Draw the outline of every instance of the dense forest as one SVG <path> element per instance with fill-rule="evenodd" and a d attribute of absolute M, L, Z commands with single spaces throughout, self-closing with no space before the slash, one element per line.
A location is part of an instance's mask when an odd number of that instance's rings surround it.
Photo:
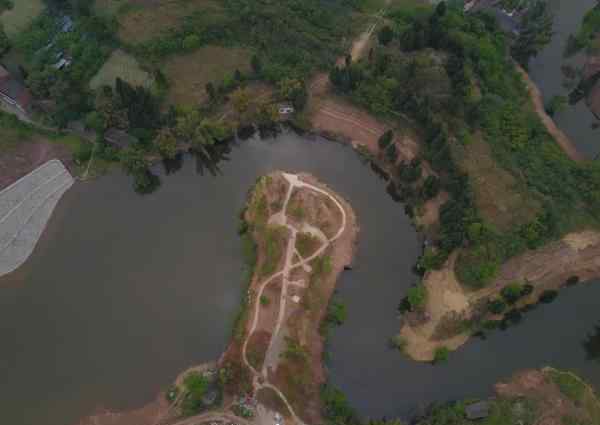
<path fill-rule="evenodd" d="M 500 265 L 509 258 L 558 238 L 571 230 L 600 224 L 600 166 L 597 162 L 577 163 L 568 158 L 549 134 L 532 108 L 528 93 L 511 57 L 520 41 L 511 39 L 500 30 L 493 17 L 485 14 L 465 14 L 462 10 L 440 3 L 435 10 L 425 7 L 405 8 L 391 15 L 389 23 L 379 31 L 379 45 L 369 55 L 368 59 L 332 69 L 330 77 L 337 90 L 378 115 L 392 118 L 403 115 L 413 118 L 423 130 L 424 147 L 422 154 L 441 179 L 442 189 L 449 193 L 450 199 L 440 209 L 440 226 L 433 249 L 428 249 L 420 261 L 421 270 L 440 267 L 456 248 L 462 247 L 456 270 L 462 282 L 473 287 L 483 287 L 494 278 Z M 515 178 L 524 200 L 534 200 L 539 207 L 534 216 L 525 222 L 515 219 L 509 228 L 499 229 L 493 217 L 483 215 L 473 191 L 477 182 L 464 166 L 464 159 L 478 141 L 484 141 L 492 152 L 493 161 Z M 400 195 L 411 205 L 417 207 L 430 197 L 425 186 L 413 183 L 420 174 L 417 161 L 398 166 L 398 177 L 406 183 Z M 395 150 L 387 157 L 395 161 Z M 505 213 L 517 216 L 517 210 Z M 544 20 L 548 17 L 536 12 Z"/>

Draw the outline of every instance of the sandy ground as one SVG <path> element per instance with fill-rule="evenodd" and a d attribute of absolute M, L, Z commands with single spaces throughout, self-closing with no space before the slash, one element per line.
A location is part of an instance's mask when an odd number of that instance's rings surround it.
<path fill-rule="evenodd" d="M 586 158 L 578 151 L 573 143 L 563 131 L 559 129 L 550 116 L 546 113 L 542 95 L 539 89 L 529 76 L 519 65 L 515 64 L 516 68 L 520 72 L 527 87 L 534 106 L 535 110 L 545 126 L 547 130 L 553 137 L 567 155 L 572 159 L 576 161 L 582 161 Z"/>
<path fill-rule="evenodd" d="M 458 283 L 454 270 L 454 264 L 458 252 L 452 254 L 443 270 L 428 272 L 423 280 L 429 294 L 426 309 L 427 320 L 424 324 L 412 325 L 405 321 L 399 334 L 407 340 L 406 353 L 415 360 L 424 361 L 432 360 L 436 348 L 444 346 L 453 351 L 468 341 L 470 335 L 466 334 L 443 340 L 435 340 L 433 336 L 436 328 L 448 313 L 464 314 L 468 318 L 474 305 L 482 300 L 496 296 L 504 286 L 516 281 L 527 281 L 535 287 L 533 293 L 521 302 L 525 304 L 535 302 L 542 291 L 549 289 L 559 289 L 571 276 L 577 276 L 584 281 L 600 276 L 600 232 L 584 231 L 566 235 L 562 240 L 555 242 L 535 251 L 529 251 L 506 262 L 501 268 L 496 279 L 487 287 L 478 291 L 468 292 Z"/>

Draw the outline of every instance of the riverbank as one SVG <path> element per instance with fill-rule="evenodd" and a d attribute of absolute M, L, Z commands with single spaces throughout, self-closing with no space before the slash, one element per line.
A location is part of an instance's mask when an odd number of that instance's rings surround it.
<path fill-rule="evenodd" d="M 430 271 L 423 277 L 423 284 L 427 289 L 428 297 L 421 315 L 426 317 L 426 321 L 414 322 L 405 319 L 400 331 L 400 336 L 404 342 L 403 351 L 411 358 L 420 361 L 433 361 L 436 351 L 444 347 L 452 351 L 457 349 L 467 342 L 473 333 L 481 330 L 481 325 L 488 321 L 500 321 L 503 316 L 486 310 L 492 301 L 501 299 L 500 295 L 505 286 L 515 283 L 532 285 L 531 292 L 510 307 L 515 310 L 537 303 L 544 292 L 558 290 L 569 282 L 585 281 L 600 276 L 600 232 L 584 231 L 576 233 L 570 233 L 560 240 L 511 259 L 501 266 L 498 276 L 488 287 L 475 291 L 468 291 L 459 283 L 454 271 L 454 265 L 459 252 L 452 255 L 441 270 Z"/>
<path fill-rule="evenodd" d="M 484 425 L 499 424 L 527 424 L 550 425 L 588 423 L 596 423 L 600 417 L 600 402 L 594 390 L 584 381 L 573 373 L 547 367 L 539 370 L 524 370 L 495 385 L 494 396 L 484 400 L 468 399 L 449 403 L 431 408 L 424 418 L 420 418 L 415 421 L 416 425 L 436 423 L 447 424 L 452 417 L 452 423 L 470 423 L 475 420 Z"/>
<path fill-rule="evenodd" d="M 542 94 L 538 87 L 525 70 L 515 62 L 515 66 L 521 75 L 529 93 L 535 111 L 546 128 L 549 134 L 551 135 L 568 157 L 575 161 L 584 161 L 585 159 L 584 155 L 578 151 L 574 144 L 564 132 L 559 128 L 551 117 L 547 114 Z"/>

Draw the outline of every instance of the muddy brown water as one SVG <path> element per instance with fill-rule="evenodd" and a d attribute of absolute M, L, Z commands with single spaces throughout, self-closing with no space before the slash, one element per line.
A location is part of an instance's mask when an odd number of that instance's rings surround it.
<path fill-rule="evenodd" d="M 410 270 L 418 254 L 420 245 L 401 204 L 395 203 L 387 193 L 384 182 L 349 147 L 320 139 L 313 141 L 287 133 L 274 140 L 241 142 L 230 155 L 231 160 L 220 164 L 222 175 L 198 175 L 192 158 L 186 158 L 182 171 L 162 178 L 163 184 L 155 194 L 141 197 L 132 193 L 130 179 L 117 172 L 90 183 L 78 184 L 64 197 L 35 253 L 19 271 L 0 280 L 0 422 L 15 425 L 70 425 L 101 407 L 115 410 L 137 408 L 149 401 L 181 371 L 194 364 L 216 359 L 225 347 L 242 292 L 242 259 L 236 217 L 255 178 L 277 169 L 310 172 L 347 199 L 355 209 L 361 228 L 354 270 L 342 273 L 338 297 L 348 306 L 348 321 L 332 333 L 330 370 L 332 382 L 342 388 L 363 416 L 410 416 L 427 402 L 486 395 L 493 383 L 519 369 L 550 364 L 579 371 L 593 383 L 600 384 L 600 365 L 587 360 L 581 343 L 600 318 L 597 302 L 600 296 L 600 285 L 582 286 L 567 290 L 554 304 L 540 307 L 510 331 L 494 333 L 487 341 L 473 340 L 441 366 L 414 363 L 388 347 L 388 339 L 398 331 L 397 304 L 415 279 Z"/>

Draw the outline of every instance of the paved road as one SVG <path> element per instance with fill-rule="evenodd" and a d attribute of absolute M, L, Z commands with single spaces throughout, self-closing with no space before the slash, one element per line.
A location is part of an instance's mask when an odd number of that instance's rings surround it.
<path fill-rule="evenodd" d="M 61 162 L 57 160 L 51 160 L 17 181 L 0 192 L 0 276 L 10 273 L 22 265 L 31 254 L 60 198 L 75 183 L 73 178 Z"/>

